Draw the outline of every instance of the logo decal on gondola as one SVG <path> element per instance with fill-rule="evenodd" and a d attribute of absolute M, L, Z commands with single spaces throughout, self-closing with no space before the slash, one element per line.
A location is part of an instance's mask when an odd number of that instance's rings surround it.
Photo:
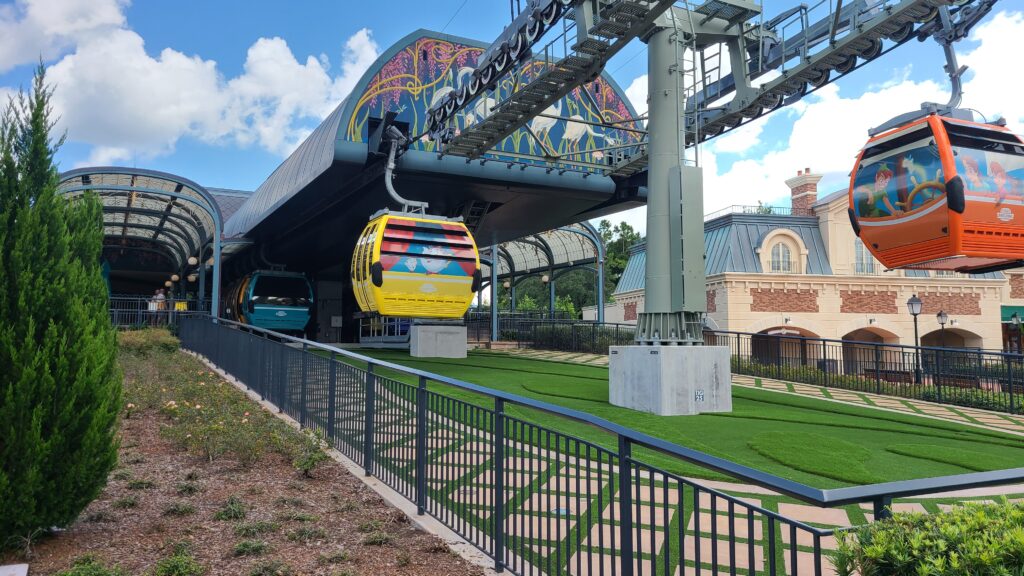
<path fill-rule="evenodd" d="M 1014 219 L 1014 215 L 1012 211 L 1007 207 L 1003 207 L 998 211 L 997 216 L 998 219 L 1003 222 L 1008 222 Z"/>
<path fill-rule="evenodd" d="M 278 311 L 277 313 L 276 311 L 276 316 L 281 317 L 287 316 L 287 312 L 283 311 Z"/>

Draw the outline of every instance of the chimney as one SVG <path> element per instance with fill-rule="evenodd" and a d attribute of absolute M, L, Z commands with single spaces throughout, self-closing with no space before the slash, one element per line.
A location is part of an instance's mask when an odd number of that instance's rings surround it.
<path fill-rule="evenodd" d="M 792 213 L 796 215 L 806 216 L 813 215 L 812 205 L 817 201 L 817 184 L 823 176 L 819 174 L 812 174 L 809 167 L 804 170 L 798 170 L 796 176 L 785 181 L 786 185 L 791 189 L 791 197 Z"/>

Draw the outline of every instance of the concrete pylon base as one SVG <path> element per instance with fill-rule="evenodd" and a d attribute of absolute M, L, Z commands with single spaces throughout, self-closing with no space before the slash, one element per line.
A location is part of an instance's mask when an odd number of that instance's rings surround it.
<path fill-rule="evenodd" d="M 466 358 L 468 349 L 467 340 L 467 328 L 463 325 L 421 325 L 415 324 L 410 327 L 410 353 L 412 357 L 431 358 Z"/>
<path fill-rule="evenodd" d="M 705 412 L 732 412 L 731 392 L 730 349 L 723 346 L 614 346 L 610 348 L 609 369 L 609 402 L 614 405 L 664 416 L 693 415 Z"/>

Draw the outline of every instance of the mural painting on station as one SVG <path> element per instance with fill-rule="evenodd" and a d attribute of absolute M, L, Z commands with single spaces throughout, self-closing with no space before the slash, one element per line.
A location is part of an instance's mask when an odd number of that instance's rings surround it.
<path fill-rule="evenodd" d="M 437 151 L 437 144 L 426 135 L 427 111 L 468 79 L 484 49 L 460 43 L 422 36 L 390 58 L 372 78 L 356 102 L 345 133 L 348 140 L 365 142 L 369 118 L 382 117 L 387 110 L 398 112 L 398 121 L 409 123 L 411 135 L 420 137 L 413 143 L 414 150 Z M 495 146 L 495 151 L 485 156 L 499 160 L 515 160 L 543 165 L 543 160 L 519 157 L 519 153 L 542 157 L 553 152 L 568 161 L 605 164 L 610 147 L 639 143 L 642 133 L 623 129 L 609 129 L 584 122 L 621 122 L 635 117 L 624 99 L 603 76 L 586 85 L 599 109 L 578 88 L 546 110 L 545 114 L 562 118 L 536 117 L 529 124 L 543 145 L 530 136 L 526 130 L 520 129 Z M 497 103 L 544 70 L 545 63 L 533 62 L 515 71 L 498 83 L 494 92 L 483 94 L 468 104 L 457 116 L 457 133 L 486 117 Z M 639 130 L 644 128 L 639 122 L 623 122 L 622 126 Z"/>

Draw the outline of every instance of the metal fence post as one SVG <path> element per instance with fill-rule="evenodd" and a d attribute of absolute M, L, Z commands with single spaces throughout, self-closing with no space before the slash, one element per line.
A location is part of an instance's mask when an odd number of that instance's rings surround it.
<path fill-rule="evenodd" d="M 873 512 L 875 521 L 884 520 L 892 518 L 892 509 L 891 511 L 892 498 L 888 496 L 883 496 L 873 500 Z"/>
<path fill-rule="evenodd" d="M 874 346 L 875 352 L 876 386 L 876 394 L 882 395 L 881 386 L 881 351 L 879 346 L 876 343 Z"/>
<path fill-rule="evenodd" d="M 303 343 L 302 348 L 301 378 L 300 387 L 300 428 L 307 428 L 307 388 L 308 366 L 308 359 L 309 353 L 307 344 Z"/>
<path fill-rule="evenodd" d="M 821 369 L 823 373 L 823 378 L 825 382 L 825 386 L 828 387 L 831 382 L 831 372 L 829 365 L 827 341 L 823 338 L 821 342 L 822 347 L 821 362 Z"/>
<path fill-rule="evenodd" d="M 1007 382 L 1009 394 L 1009 411 L 1011 414 L 1015 412 L 1015 406 L 1014 389 L 1015 387 L 1013 379 L 1013 368 L 1012 370 L 1013 361 L 1012 357 L 1006 357 L 1007 367 Z"/>
<path fill-rule="evenodd" d="M 936 397 L 938 403 L 942 403 L 942 380 L 945 375 L 945 360 L 942 347 L 935 350 L 935 365 L 933 371 L 933 384 L 936 389 Z"/>
<path fill-rule="evenodd" d="M 416 398 L 416 408 L 417 412 L 416 419 L 417 424 L 416 431 L 415 458 L 415 478 L 417 514 L 421 515 L 425 513 L 427 483 L 426 478 L 427 432 L 426 420 L 427 412 L 427 378 L 420 375 Z"/>
<path fill-rule="evenodd" d="M 782 364 L 783 344 L 783 340 L 781 336 L 775 336 L 776 352 L 776 378 L 780 380 L 782 379 Z"/>
<path fill-rule="evenodd" d="M 625 576 L 634 576 L 634 563 L 632 483 L 631 441 L 620 434 L 618 438 L 619 478 L 619 513 L 620 523 L 619 527 L 620 543 L 620 575 Z"/>
<path fill-rule="evenodd" d="M 374 364 L 368 364 L 366 375 L 366 407 L 364 419 L 364 469 L 367 476 L 373 475 L 373 460 L 374 452 L 373 448 L 375 399 L 376 392 L 374 368 Z"/>
<path fill-rule="evenodd" d="M 329 380 L 328 395 L 327 437 L 328 437 L 332 446 L 336 445 L 335 439 L 336 419 L 336 395 L 337 373 L 335 352 L 331 351 L 328 375 Z"/>
<path fill-rule="evenodd" d="M 493 451 L 494 455 L 494 513 L 492 513 L 495 569 L 498 572 L 503 572 L 505 564 L 505 534 L 504 530 L 505 512 L 504 486 L 505 454 L 504 446 L 505 442 L 505 423 L 504 400 L 500 398 L 495 398 L 495 404 L 493 422 L 494 427 L 492 436 L 494 441 Z"/>

